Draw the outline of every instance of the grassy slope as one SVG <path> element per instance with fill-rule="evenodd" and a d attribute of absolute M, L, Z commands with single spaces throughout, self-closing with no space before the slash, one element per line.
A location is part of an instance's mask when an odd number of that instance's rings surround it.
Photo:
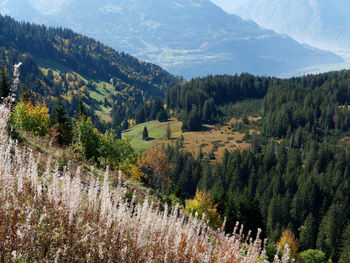
<path fill-rule="evenodd" d="M 46 75 L 47 75 L 49 69 L 51 69 L 55 77 L 61 73 L 66 73 L 70 72 L 75 74 L 77 77 L 85 82 L 91 81 L 92 83 L 96 85 L 97 89 L 88 89 L 89 95 L 94 99 L 99 102 L 96 108 L 95 112 L 102 120 L 109 121 L 111 120 L 110 113 L 112 109 L 109 107 L 104 107 L 104 99 L 109 97 L 116 89 L 109 83 L 101 81 L 97 81 L 83 76 L 71 70 L 56 63 L 55 62 L 39 58 L 35 60 L 38 64 L 41 71 Z M 85 105 L 88 106 L 90 105 Z"/>
<path fill-rule="evenodd" d="M 166 129 L 167 125 L 167 123 L 162 123 L 155 121 L 150 121 L 152 122 L 148 122 L 137 125 L 132 128 L 127 130 L 122 133 L 122 137 L 125 138 L 129 139 L 132 146 L 137 152 L 142 152 L 146 150 L 156 143 L 158 143 L 162 141 L 165 136 Z M 144 127 L 147 127 L 150 139 L 147 141 L 142 140 L 142 135 Z"/>

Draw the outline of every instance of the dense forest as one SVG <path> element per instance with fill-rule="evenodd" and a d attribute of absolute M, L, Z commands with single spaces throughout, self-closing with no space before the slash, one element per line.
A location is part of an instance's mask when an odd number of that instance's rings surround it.
<path fill-rule="evenodd" d="M 232 76 L 209 76 L 205 78 L 201 78 L 193 79 L 185 84 L 173 86 L 167 90 L 166 101 L 168 107 L 176 112 L 177 117 L 183 121 L 183 129 L 189 131 L 200 130 L 203 122 L 207 124 L 218 122 L 222 116 L 219 106 L 230 104 L 247 99 L 259 99 L 263 98 L 269 87 L 278 79 L 272 78 L 255 77 L 249 74 L 243 74 Z"/>
<path fill-rule="evenodd" d="M 7 66 L 9 75 L 12 75 L 12 66 L 19 61 L 23 63 L 21 69 L 21 85 L 45 99 L 46 103 L 51 111 L 55 103 L 56 97 L 61 96 L 69 114 L 73 117 L 75 104 L 81 99 L 88 108 L 89 115 L 93 117 L 94 124 L 102 130 L 110 127 L 110 120 L 114 118 L 113 129 L 121 125 L 120 116 L 116 117 L 116 113 L 123 112 L 122 120 L 131 119 L 137 106 L 153 97 L 161 96 L 165 94 L 166 87 L 174 85 L 182 79 L 173 76 L 156 65 L 140 61 L 127 54 L 118 52 L 90 38 L 75 33 L 68 29 L 46 27 L 22 22 L 18 22 L 7 16 L 0 16 L 0 64 Z"/>

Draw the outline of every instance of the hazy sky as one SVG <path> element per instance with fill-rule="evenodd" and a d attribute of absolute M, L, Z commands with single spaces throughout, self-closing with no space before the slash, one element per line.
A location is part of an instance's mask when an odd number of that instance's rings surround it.
<path fill-rule="evenodd" d="M 243 0 L 210 0 L 214 3 L 222 8 L 227 11 L 231 11 L 235 9 L 233 8 L 237 6 L 241 3 L 245 1 Z"/>

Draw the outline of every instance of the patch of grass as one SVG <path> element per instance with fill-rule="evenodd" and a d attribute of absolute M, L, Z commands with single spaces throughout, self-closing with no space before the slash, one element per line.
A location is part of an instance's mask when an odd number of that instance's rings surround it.
<path fill-rule="evenodd" d="M 40 65 L 40 69 L 47 77 L 48 70 L 51 69 L 55 77 L 61 73 L 65 73 L 70 72 L 76 75 L 78 79 L 80 79 L 87 83 L 91 81 L 94 87 L 89 86 L 88 93 L 89 91 L 89 96 L 97 102 L 96 108 L 94 109 L 96 114 L 106 121 L 110 121 L 111 119 L 110 117 L 111 107 L 104 107 L 104 99 L 112 94 L 116 90 L 110 83 L 94 79 L 87 78 L 80 74 L 72 70 L 53 61 L 38 57 L 36 57 L 35 60 Z"/>
<path fill-rule="evenodd" d="M 145 141 L 141 139 L 134 139 L 130 141 L 130 144 L 136 152 L 141 153 L 139 152 L 143 152 L 152 147 L 153 143 L 152 141 Z"/>
<path fill-rule="evenodd" d="M 150 121 L 152 122 L 148 122 L 137 125 L 123 132 L 122 133 L 122 137 L 130 140 L 130 143 L 136 152 L 142 152 L 146 150 L 151 147 L 157 140 L 161 140 L 164 138 L 166 131 L 166 124 L 155 121 Z M 148 132 L 150 140 L 146 141 L 142 140 L 142 134 L 144 127 L 147 127 Z"/>

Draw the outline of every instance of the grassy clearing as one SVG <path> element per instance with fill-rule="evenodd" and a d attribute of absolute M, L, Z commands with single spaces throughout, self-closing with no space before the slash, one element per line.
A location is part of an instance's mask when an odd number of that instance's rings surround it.
<path fill-rule="evenodd" d="M 238 120 L 232 119 L 228 124 L 224 125 L 219 129 L 217 129 L 213 126 L 207 126 L 205 130 L 197 132 L 187 132 L 183 133 L 181 129 L 182 125 L 181 121 L 173 120 L 162 123 L 155 121 L 148 122 L 140 124 L 122 133 L 122 138 L 128 138 L 133 148 L 138 152 L 142 152 L 157 144 L 167 144 L 171 143 L 182 136 L 184 137 L 184 148 L 185 150 L 194 154 L 198 154 L 201 147 L 203 152 L 208 153 L 214 148 L 216 150 L 215 155 L 217 160 L 221 160 L 226 148 L 229 151 L 236 149 L 245 149 L 251 146 L 249 143 L 242 141 L 245 134 L 238 132 L 232 132 L 230 129 L 230 125 Z M 151 140 L 147 141 L 142 141 L 142 133 L 145 126 L 147 127 Z M 167 126 L 169 124 L 171 131 L 171 140 L 166 140 L 165 137 Z M 248 117 L 250 121 L 257 121 L 259 118 Z M 251 135 L 255 130 L 250 130 Z"/>
<path fill-rule="evenodd" d="M 162 141 L 165 136 L 165 135 L 167 124 L 158 122 L 156 121 L 150 121 L 152 122 L 148 122 L 137 125 L 132 128 L 127 130 L 122 133 L 122 137 L 125 138 L 129 139 L 132 146 L 137 152 L 142 152 L 153 146 L 156 143 L 160 143 L 158 142 Z M 147 127 L 148 132 L 150 140 L 146 141 L 142 140 L 142 134 L 144 127 Z"/>

